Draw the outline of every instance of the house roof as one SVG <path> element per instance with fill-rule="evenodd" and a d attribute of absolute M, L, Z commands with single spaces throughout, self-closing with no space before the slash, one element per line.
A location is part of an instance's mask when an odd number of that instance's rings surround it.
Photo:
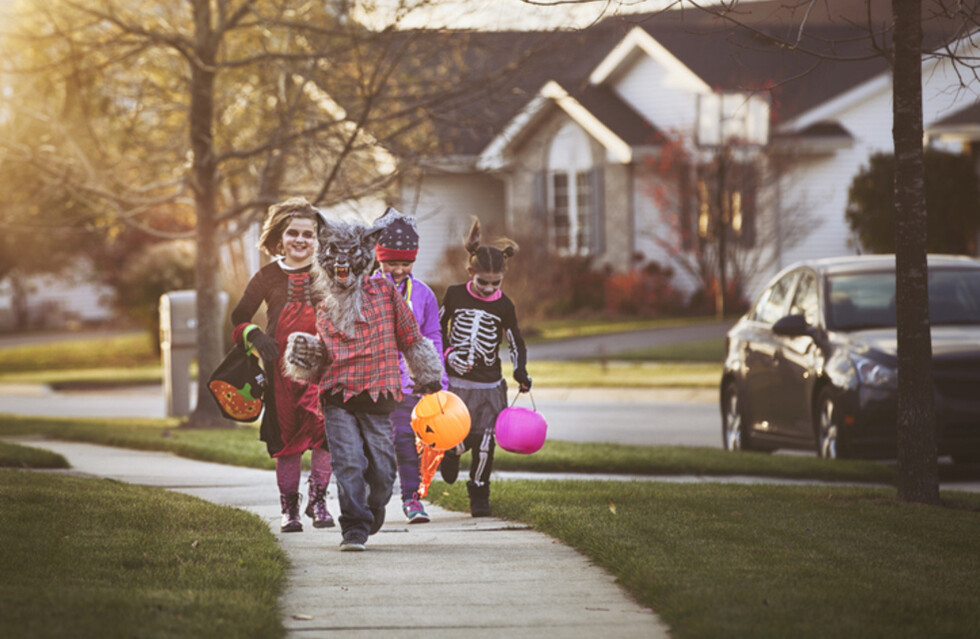
<path fill-rule="evenodd" d="M 977 102 L 972 105 L 962 109 L 942 119 L 935 122 L 930 128 L 935 127 L 953 127 L 963 125 L 969 125 L 973 126 L 980 125 L 980 102 Z"/>
<path fill-rule="evenodd" d="M 888 63 L 880 48 L 889 42 L 891 20 L 889 0 L 872 0 L 870 14 L 864 4 L 846 0 L 826 0 L 816 3 L 787 3 L 783 0 L 767 0 L 738 6 L 737 16 L 742 26 L 699 10 L 688 9 L 613 17 L 582 31 L 534 32 L 468 32 L 467 64 L 477 74 L 493 68 L 509 69 L 483 86 L 484 101 L 462 101 L 434 116 L 433 121 L 443 154 L 473 156 L 483 152 L 522 111 L 527 110 L 545 85 L 554 81 L 607 128 L 629 145 L 649 144 L 657 136 L 656 123 L 649 123 L 605 85 L 617 72 L 616 64 L 602 64 L 615 55 L 625 68 L 630 54 L 621 50 L 624 41 L 637 27 L 709 87 L 727 91 L 759 91 L 769 94 L 773 123 L 786 122 L 888 71 Z M 948 39 L 951 30 L 947 22 L 923 17 L 924 49 Z M 869 21 L 876 37 L 874 43 L 867 37 Z M 797 47 L 790 48 L 781 43 L 797 38 Z M 590 84 L 602 67 L 601 84 Z M 810 8 L 803 29 L 803 10 Z M 924 17 L 931 2 L 925 1 Z"/>

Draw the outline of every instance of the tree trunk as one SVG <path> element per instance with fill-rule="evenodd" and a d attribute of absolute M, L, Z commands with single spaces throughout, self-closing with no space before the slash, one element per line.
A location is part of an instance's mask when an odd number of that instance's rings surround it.
<path fill-rule="evenodd" d="M 191 176 L 196 208 L 197 251 L 196 258 L 196 305 L 198 366 L 197 405 L 184 426 L 200 428 L 231 426 L 222 416 L 215 403 L 208 400 L 207 378 L 220 362 L 222 355 L 221 329 L 224 317 L 219 317 L 219 272 L 216 213 L 216 159 L 213 146 L 214 90 L 215 82 L 216 38 L 211 27 L 210 0 L 193 0 L 196 38 L 195 49 L 196 59 L 191 62 L 189 121 L 189 131 L 193 158 Z"/>
<path fill-rule="evenodd" d="M 898 421 L 897 425 L 898 479 L 898 498 L 903 501 L 931 504 L 939 504 L 935 409 L 932 378 L 932 352 L 928 305 L 927 255 L 923 157 L 921 0 L 892 0 L 894 27 L 893 58 L 893 135 L 895 151 L 896 256 L 896 291 L 898 370 Z"/>

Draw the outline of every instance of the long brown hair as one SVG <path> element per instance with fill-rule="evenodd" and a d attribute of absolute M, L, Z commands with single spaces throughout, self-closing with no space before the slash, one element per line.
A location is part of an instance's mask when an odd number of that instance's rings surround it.
<path fill-rule="evenodd" d="M 318 210 L 303 197 L 293 197 L 269 207 L 261 232 L 258 246 L 273 258 L 281 253 L 280 244 L 284 231 L 294 219 L 310 219 L 314 221 L 318 236 L 321 225 L 321 220 Z"/>

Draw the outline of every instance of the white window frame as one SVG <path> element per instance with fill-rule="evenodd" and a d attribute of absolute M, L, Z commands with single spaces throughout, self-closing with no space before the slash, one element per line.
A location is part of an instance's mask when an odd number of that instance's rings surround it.
<path fill-rule="evenodd" d="M 594 216 L 598 213 L 593 210 L 592 175 L 592 156 L 588 138 L 581 128 L 570 122 L 560 129 L 552 140 L 549 150 L 547 178 L 547 203 L 549 214 L 549 224 L 550 246 L 561 255 L 587 255 L 592 252 L 594 241 Z M 560 210 L 568 216 L 567 246 L 559 246 L 556 220 Z M 559 207 L 560 196 L 558 183 L 563 177 L 565 184 L 565 207 Z"/>

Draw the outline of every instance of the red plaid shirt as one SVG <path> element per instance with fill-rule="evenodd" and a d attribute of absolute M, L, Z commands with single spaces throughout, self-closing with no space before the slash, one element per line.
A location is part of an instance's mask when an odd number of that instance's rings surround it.
<path fill-rule="evenodd" d="M 402 396 L 399 366 L 399 351 L 407 350 L 423 339 L 413 313 L 388 279 L 365 279 L 362 300 L 362 320 L 355 321 L 355 335 L 349 336 L 340 332 L 325 314 L 318 311 L 316 323 L 318 335 L 326 347 L 331 360 L 321 377 L 319 385 L 320 394 L 343 393 L 344 402 L 366 390 L 375 402 L 382 393 L 389 393 L 400 402 Z"/>

